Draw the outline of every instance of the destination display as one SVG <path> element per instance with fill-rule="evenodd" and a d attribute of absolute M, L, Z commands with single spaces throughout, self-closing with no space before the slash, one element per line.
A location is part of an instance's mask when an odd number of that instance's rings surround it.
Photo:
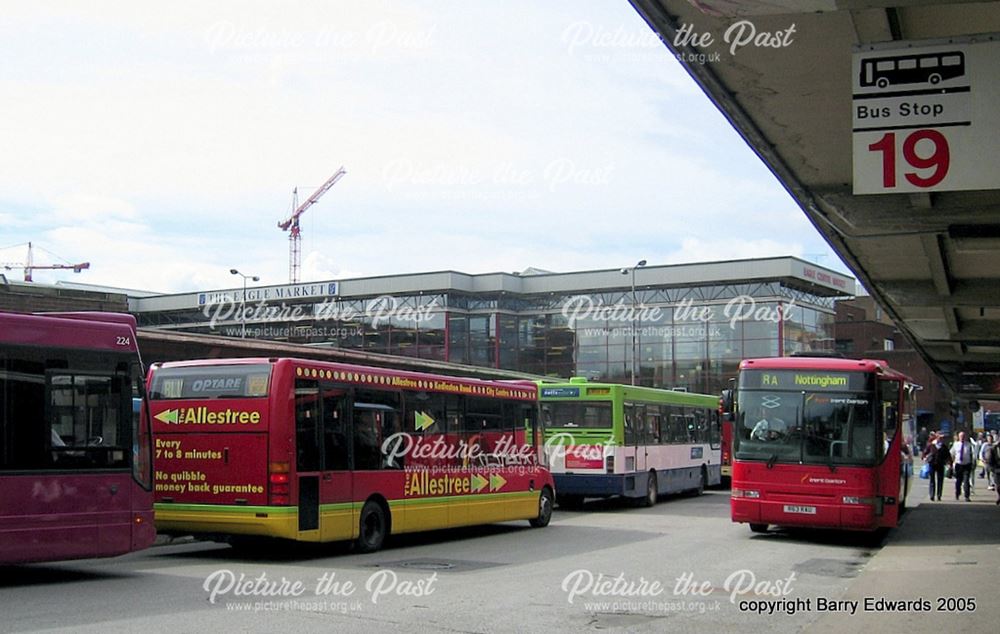
<path fill-rule="evenodd" d="M 441 377 L 430 378 L 396 374 L 390 370 L 358 369 L 341 369 L 337 367 L 295 367 L 295 377 L 332 381 L 344 383 L 376 386 L 387 389 L 400 389 L 512 399 L 528 401 L 533 401 L 537 398 L 534 388 L 523 384 L 507 386 L 493 382 L 470 380 L 466 381 Z"/>
<path fill-rule="evenodd" d="M 740 389 L 759 389 L 790 390 L 810 392 L 856 392 L 868 389 L 868 375 L 860 372 L 799 371 L 793 370 L 742 370 L 740 381 Z"/>

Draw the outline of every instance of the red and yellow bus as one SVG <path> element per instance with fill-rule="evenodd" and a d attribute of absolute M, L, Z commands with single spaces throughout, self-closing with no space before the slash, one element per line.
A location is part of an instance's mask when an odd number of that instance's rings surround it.
<path fill-rule="evenodd" d="M 165 534 L 193 534 L 230 541 L 235 536 L 256 536 L 308 542 L 354 540 L 360 551 L 373 552 L 392 534 L 525 519 L 538 528 L 549 523 L 555 491 L 551 475 L 539 461 L 537 425 L 537 388 L 533 383 L 476 380 L 334 363 L 283 358 L 194 361 L 154 365 L 149 376 L 155 443 L 156 527 Z"/>
<path fill-rule="evenodd" d="M 136 346 L 135 319 L 129 315 L 89 313 L 39 315 L 0 313 L 0 565 L 114 556 L 149 547 L 154 542 L 151 440 L 148 409 L 142 407 L 145 393 L 144 374 Z"/>
<path fill-rule="evenodd" d="M 753 532 L 765 532 L 770 525 L 827 528 L 870 531 L 896 525 L 905 506 L 909 475 L 902 462 L 903 420 L 913 405 L 913 387 L 906 376 L 889 368 L 883 361 L 828 358 L 787 357 L 744 360 L 740 365 L 733 430 L 733 463 L 731 514 L 733 522 L 748 523 Z"/>

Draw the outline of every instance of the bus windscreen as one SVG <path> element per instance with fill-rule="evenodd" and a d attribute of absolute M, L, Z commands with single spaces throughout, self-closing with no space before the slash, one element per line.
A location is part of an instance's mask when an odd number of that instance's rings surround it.
<path fill-rule="evenodd" d="M 264 397 L 268 396 L 271 366 L 266 364 L 259 365 L 246 365 L 161 368 L 154 374 L 150 398 L 156 400 L 241 398 Z"/>
<path fill-rule="evenodd" d="M 881 458 L 880 446 L 876 437 L 875 412 L 872 403 L 873 393 L 867 389 L 868 374 L 850 372 L 745 370 L 741 377 L 734 432 L 734 450 L 737 459 L 839 465 L 871 465 Z"/>

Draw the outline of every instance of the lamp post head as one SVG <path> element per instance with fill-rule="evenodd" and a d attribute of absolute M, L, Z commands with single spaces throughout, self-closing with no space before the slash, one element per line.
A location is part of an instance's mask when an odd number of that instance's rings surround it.
<path fill-rule="evenodd" d="M 239 273 L 239 271 L 237 269 L 233 268 L 231 270 L 230 268 L 230 273 L 234 275 L 238 275 Z"/>
<path fill-rule="evenodd" d="M 252 281 L 256 282 L 260 280 L 259 276 L 252 276 Z"/>
<path fill-rule="evenodd" d="M 629 274 L 630 270 L 629 268 L 622 268 L 620 271 L 621 274 L 625 275 Z"/>
<path fill-rule="evenodd" d="M 647 260 L 643 259 L 636 264 L 636 267 L 643 267 L 647 264 Z"/>

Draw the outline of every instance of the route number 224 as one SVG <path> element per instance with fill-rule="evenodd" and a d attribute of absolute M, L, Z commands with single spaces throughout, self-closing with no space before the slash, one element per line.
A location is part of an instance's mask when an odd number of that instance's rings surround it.
<path fill-rule="evenodd" d="M 929 129 L 921 129 L 913 132 L 902 138 L 902 156 L 907 165 L 918 170 L 934 170 L 929 176 L 923 176 L 915 172 L 904 172 L 903 177 L 911 184 L 917 187 L 928 188 L 939 184 L 947 175 L 950 165 L 950 151 L 947 138 L 937 130 Z M 896 188 L 897 178 L 897 155 L 896 132 L 887 132 L 877 141 L 868 146 L 869 151 L 882 153 L 883 188 Z M 929 141 L 933 148 L 929 156 L 921 156 L 917 151 L 917 144 L 924 140 Z"/>

